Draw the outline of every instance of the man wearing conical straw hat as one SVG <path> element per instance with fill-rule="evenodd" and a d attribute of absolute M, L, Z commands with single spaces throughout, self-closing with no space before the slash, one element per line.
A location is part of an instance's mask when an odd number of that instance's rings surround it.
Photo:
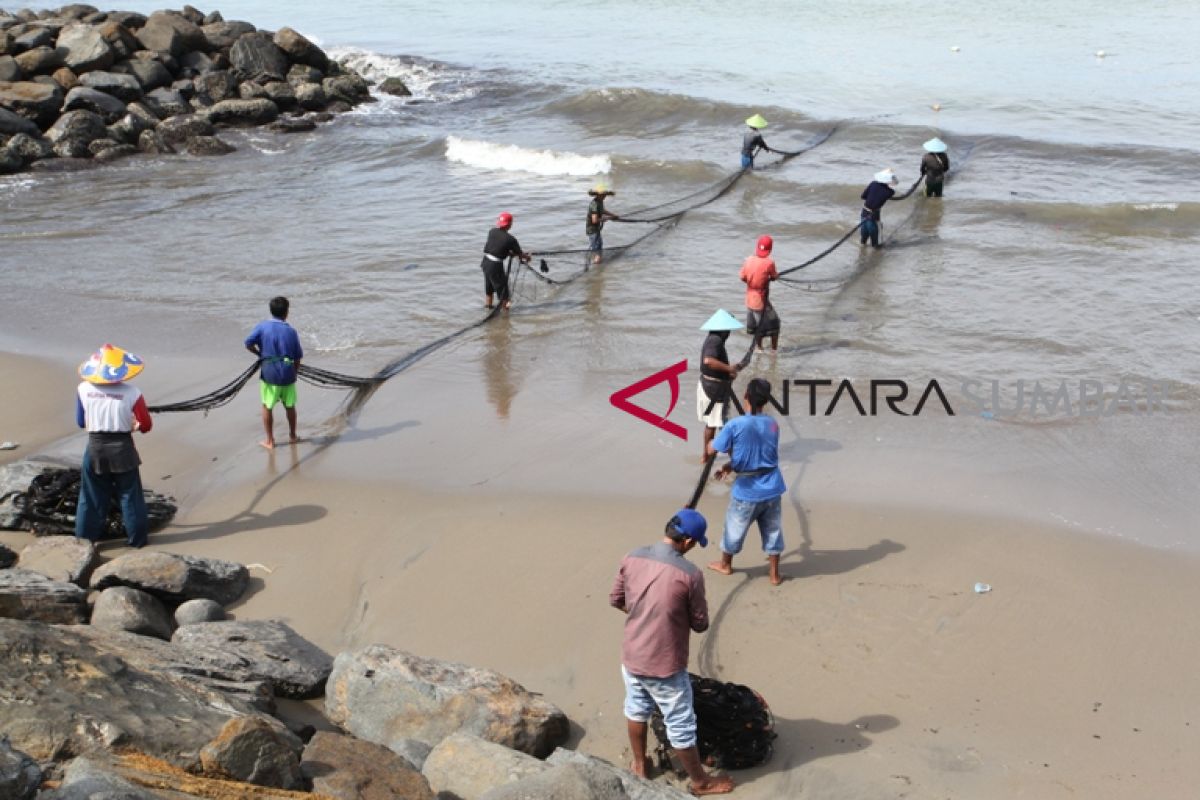
<path fill-rule="evenodd" d="M 731 331 L 742 329 L 742 324 L 724 309 L 719 309 L 700 329 L 709 332 L 702 347 L 700 378 L 697 389 L 697 410 L 699 421 L 705 425 L 704 438 L 704 454 L 701 459 L 701 463 L 708 459 L 707 448 L 718 430 L 726 423 L 727 408 L 732 382 L 738 373 L 738 366 L 730 364 L 725 343 Z"/>
<path fill-rule="evenodd" d="M 925 193 L 927 197 L 942 197 L 945 175 L 949 170 L 950 164 L 947 152 L 947 145 L 936 137 L 924 143 L 923 147 L 925 151 L 920 164 L 920 174 L 925 175 Z"/>
<path fill-rule="evenodd" d="M 765 142 L 761 132 L 768 124 L 766 119 L 757 113 L 746 120 L 747 130 L 744 134 L 741 155 L 741 166 L 743 170 L 753 167 L 754 158 L 759 150 L 764 150 L 768 152 L 774 152 Z"/>
<path fill-rule="evenodd" d="M 592 263 L 597 265 L 601 263 L 603 246 L 602 237 L 602 229 L 605 222 L 609 220 L 618 219 L 617 215 L 607 211 L 604 204 L 606 198 L 616 194 L 604 182 L 595 185 L 588 193 L 592 198 L 588 208 L 585 231 L 589 239 L 589 250 L 591 254 Z"/>
<path fill-rule="evenodd" d="M 106 343 L 78 368 L 82 380 L 77 389 L 76 418 L 78 426 L 88 430 L 88 442 L 81 467 L 81 481 L 76 516 L 76 537 L 94 542 L 102 538 L 113 494 L 117 494 L 129 546 L 142 548 L 148 539 L 148 514 L 139 472 L 140 458 L 133 442 L 132 431 L 150 432 L 153 423 L 141 390 L 125 382 L 140 373 L 145 366 L 140 358 Z"/>

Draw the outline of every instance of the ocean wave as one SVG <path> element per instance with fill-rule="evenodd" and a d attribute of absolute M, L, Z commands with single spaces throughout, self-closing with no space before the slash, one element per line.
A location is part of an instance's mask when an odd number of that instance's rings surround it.
<path fill-rule="evenodd" d="M 611 171 L 611 161 L 607 155 L 580 155 L 575 153 L 533 149 L 449 136 L 446 140 L 446 158 L 450 161 L 484 169 L 526 172 L 546 176 L 585 176 L 605 174 Z"/>
<path fill-rule="evenodd" d="M 399 78 L 412 93 L 410 97 L 398 97 L 375 93 L 386 105 L 434 102 L 451 102 L 475 97 L 479 90 L 473 79 L 472 73 L 443 63 L 415 57 L 386 55 L 353 47 L 342 47 L 329 50 L 330 57 L 356 71 L 369 81 L 380 82 L 388 78 Z"/>

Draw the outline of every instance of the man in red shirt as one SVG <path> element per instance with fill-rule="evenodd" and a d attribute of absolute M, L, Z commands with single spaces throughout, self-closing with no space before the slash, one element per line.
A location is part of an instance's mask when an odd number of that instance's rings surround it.
<path fill-rule="evenodd" d="M 746 329 L 753 336 L 761 352 L 763 336 L 770 335 L 772 351 L 777 351 L 780 328 L 780 320 L 769 299 L 769 284 L 778 278 L 775 262 L 771 257 L 774 242 L 769 235 L 761 235 L 757 242 L 755 255 L 748 257 L 741 268 L 740 278 L 747 286 L 745 303 L 748 311 Z"/>
<path fill-rule="evenodd" d="M 732 778 L 710 776 L 702 766 L 696 744 L 697 738 L 691 683 L 687 669 L 690 631 L 703 632 L 710 626 L 702 571 L 684 557 L 697 543 L 706 547 L 706 520 L 699 512 L 685 507 L 668 522 L 661 542 L 633 551 L 623 559 L 610 596 L 610 604 L 627 614 L 622 647 L 622 673 L 626 688 L 624 708 L 633 758 L 631 772 L 646 778 L 647 724 L 656 708 L 661 712 L 671 746 L 690 777 L 690 791 L 696 795 L 723 794 L 733 790 Z"/>

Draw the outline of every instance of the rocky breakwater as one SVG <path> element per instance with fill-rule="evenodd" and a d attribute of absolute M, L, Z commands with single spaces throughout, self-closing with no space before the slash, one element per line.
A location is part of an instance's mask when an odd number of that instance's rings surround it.
<path fill-rule="evenodd" d="M 291 28 L 263 32 L 247 21 L 225 21 L 219 11 L 204 13 L 188 5 L 179 11 L 161 10 L 147 16 L 133 12 L 105 11 L 77 3 L 56 10 L 0 12 L 0 173 L 69 168 L 140 153 L 165 155 L 181 149 L 196 155 L 230 153 L 234 148 L 217 135 L 222 128 L 264 125 L 280 133 L 312 129 L 318 123 L 371 99 L 368 82 L 357 73 L 330 59 L 323 50 Z"/>

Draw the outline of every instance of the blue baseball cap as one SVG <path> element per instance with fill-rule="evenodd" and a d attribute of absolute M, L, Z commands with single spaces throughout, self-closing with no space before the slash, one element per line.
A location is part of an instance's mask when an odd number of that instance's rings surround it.
<path fill-rule="evenodd" d="M 683 508 L 677 512 L 667 525 L 668 529 L 698 542 L 702 547 L 706 547 L 708 543 L 706 536 L 707 523 L 704 517 L 696 510 L 689 508 Z"/>

